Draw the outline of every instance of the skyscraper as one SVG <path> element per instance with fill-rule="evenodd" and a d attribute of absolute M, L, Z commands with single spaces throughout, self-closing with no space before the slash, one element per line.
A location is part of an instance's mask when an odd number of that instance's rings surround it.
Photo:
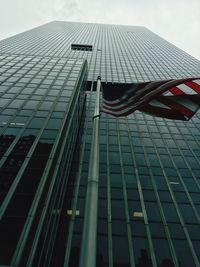
<path fill-rule="evenodd" d="M 79 266 L 82 236 L 90 150 L 96 85 L 96 77 L 100 74 L 103 88 L 111 83 L 119 89 L 124 83 L 196 76 L 200 76 L 200 62 L 145 28 L 141 27 L 65 22 L 53 22 L 7 39 L 0 42 L 0 64 L 1 68 L 0 85 L 0 141 L 0 191 L 1 208 L 0 213 L 0 264 L 11 266 Z M 200 116 L 198 112 L 189 122 L 164 119 L 150 116 L 140 112 L 136 112 L 129 116 L 119 119 L 101 113 L 99 136 L 100 157 L 99 180 L 96 266 L 123 267 L 127 266 L 144 267 L 194 267 L 200 266 L 200 142 Z"/>

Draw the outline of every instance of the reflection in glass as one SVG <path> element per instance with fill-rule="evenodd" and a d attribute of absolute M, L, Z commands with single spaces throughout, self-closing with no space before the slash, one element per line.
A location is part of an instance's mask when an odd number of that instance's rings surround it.
<path fill-rule="evenodd" d="M 145 249 L 141 249 L 140 251 L 140 255 L 138 259 L 138 264 L 136 264 L 136 267 L 152 267 L 151 259 L 148 257 L 148 254 L 146 250 Z"/>
<path fill-rule="evenodd" d="M 29 162 L 25 170 L 21 175 L 19 182 L 0 223 L 1 240 L 0 245 L 0 258 L 1 264 L 9 264 L 11 258 L 13 254 L 20 236 L 30 208 L 39 183 L 52 148 L 52 144 L 43 143 L 39 142 L 32 156 L 30 157 Z M 35 139 L 36 136 L 30 135 L 21 137 L 17 143 L 8 157 L 0 170 L 0 197 L 1 203 L 7 195 L 12 184 L 15 180 L 18 173 Z M 5 145 L 9 144 L 14 138 L 13 136 L 7 136 L 3 138 L 7 141 L 5 141 Z"/>
<path fill-rule="evenodd" d="M 133 249 L 135 257 L 136 267 L 152 267 L 151 259 L 149 255 L 150 255 L 149 250 L 148 242 L 146 238 L 138 237 L 133 237 Z"/>

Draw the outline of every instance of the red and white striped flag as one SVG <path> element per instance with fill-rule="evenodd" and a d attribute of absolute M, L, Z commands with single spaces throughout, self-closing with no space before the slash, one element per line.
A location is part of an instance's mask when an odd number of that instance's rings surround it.
<path fill-rule="evenodd" d="M 176 79 L 160 81 L 156 81 L 130 84 L 128 87 L 122 88 L 115 90 L 115 88 L 104 88 L 103 95 L 102 112 L 110 114 L 116 116 L 126 116 L 132 113 L 136 110 L 142 111 L 149 114 L 160 117 L 172 119 L 189 120 L 195 113 L 199 109 L 200 105 L 200 78 L 187 78 L 183 79 Z"/>

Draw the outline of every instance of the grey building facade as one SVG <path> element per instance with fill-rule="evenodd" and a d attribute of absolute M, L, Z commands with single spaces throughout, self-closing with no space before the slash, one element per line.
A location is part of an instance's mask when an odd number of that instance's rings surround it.
<path fill-rule="evenodd" d="M 139 27 L 67 22 L 52 22 L 0 42 L 0 198 L 1 202 L 0 215 L 0 264 L 8 266 L 78 266 L 80 253 L 91 141 L 96 84 L 97 75 L 101 75 L 103 87 L 111 83 L 121 86 L 125 83 L 196 76 L 200 76 L 200 62 L 145 28 Z M 200 266 L 200 130 L 200 112 L 188 122 L 164 119 L 150 116 L 136 111 L 130 116 L 118 119 L 102 113 L 100 120 L 99 140 L 100 156 L 96 266 L 123 267 L 196 267 Z"/>

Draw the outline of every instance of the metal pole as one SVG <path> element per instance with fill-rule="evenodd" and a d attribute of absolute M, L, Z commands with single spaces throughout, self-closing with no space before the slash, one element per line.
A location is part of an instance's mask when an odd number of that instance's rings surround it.
<path fill-rule="evenodd" d="M 98 191 L 99 169 L 99 111 L 101 79 L 99 75 L 97 79 L 96 97 L 96 101 L 94 114 L 93 121 L 93 128 L 91 148 L 89 166 L 88 179 L 87 188 L 85 209 L 83 231 L 79 267 L 96 267 L 96 250 L 97 228 L 98 204 Z"/>

